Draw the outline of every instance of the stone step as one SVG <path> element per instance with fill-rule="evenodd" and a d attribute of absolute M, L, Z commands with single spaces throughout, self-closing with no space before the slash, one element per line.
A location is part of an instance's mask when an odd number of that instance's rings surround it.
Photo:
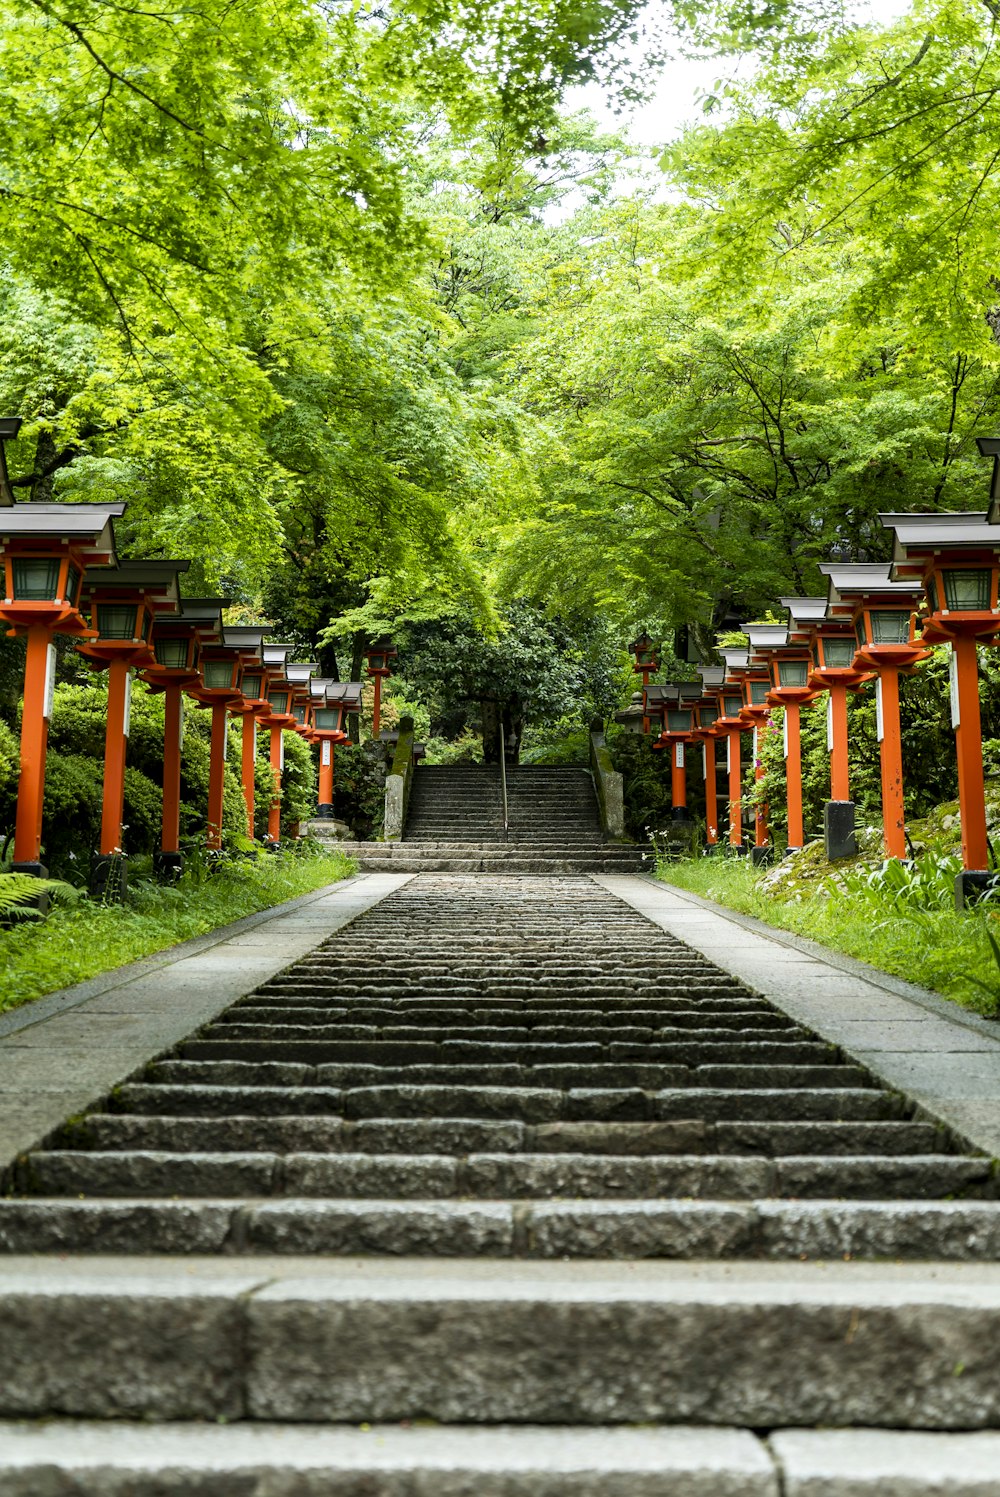
<path fill-rule="evenodd" d="M 200 1031 L 203 1039 L 274 1040 L 283 1043 L 305 1040 L 313 1043 L 372 1042 L 426 1044 L 550 1044 L 585 1045 L 589 1043 L 643 1045 L 650 1043 L 715 1046 L 720 1045 L 805 1042 L 805 1031 L 789 1022 L 786 1026 L 741 1029 L 718 1024 L 708 1027 L 663 1025 L 659 1028 L 637 1025 L 579 1026 L 552 1026 L 542 1023 L 528 1027 L 485 1022 L 471 1025 L 456 1022 L 446 1026 L 396 1022 L 379 1025 L 332 1023 L 322 1014 L 314 1022 L 254 1023 L 234 1013 Z"/>
<path fill-rule="evenodd" d="M 5 1418 L 67 1417 L 223 1421 L 518 1423 L 614 1425 L 710 1423 L 747 1429 L 856 1426 L 965 1431 L 1000 1428 L 1000 1264 L 712 1263 L 649 1260 L 548 1262 L 263 1256 L 252 1259 L 48 1258 L 7 1259 L 0 1319 L 5 1375 L 0 1382 L 0 1414 Z"/>
<path fill-rule="evenodd" d="M 112 1103 L 114 1112 L 163 1116 L 256 1116 L 260 1117 L 317 1116 L 382 1116 L 502 1116 L 531 1121 L 544 1118 L 638 1116 L 653 1118 L 698 1118 L 708 1121 L 882 1121 L 902 1117 L 903 1099 L 870 1088 L 817 1091 L 675 1089 L 656 1092 L 637 1088 L 537 1088 L 526 1084 L 515 1088 L 504 1082 L 474 1086 L 459 1082 L 443 1085 L 409 1083 L 337 1088 L 304 1085 L 260 1086 L 131 1083 L 118 1088 Z"/>
<path fill-rule="evenodd" d="M 301 1060 L 311 1064 L 353 1060 L 373 1063 L 500 1062 L 507 1060 L 528 1064 L 583 1062 L 610 1060 L 693 1065 L 751 1064 L 784 1066 L 833 1063 L 838 1055 L 835 1047 L 816 1041 L 733 1043 L 694 1040 L 591 1043 L 482 1042 L 474 1040 L 400 1041 L 321 1041 L 313 1039 L 284 1040 L 279 1038 L 251 1040 L 222 1037 L 187 1041 L 178 1046 L 178 1054 L 189 1059 L 276 1059 Z"/>
<path fill-rule="evenodd" d="M 422 1427 L 244 1423 L 221 1425 L 176 1422 L 159 1428 L 104 1421 L 0 1424 L 0 1489 L 10 1497 L 106 1497 L 276 1497 L 722 1497 L 779 1497 L 772 1460 L 762 1443 L 745 1431 L 717 1428 L 606 1429 L 558 1426 Z M 52 1479 L 56 1468 L 71 1486 Z"/>
<path fill-rule="evenodd" d="M 335 1087 L 395 1084 L 500 1084 L 571 1088 L 576 1086 L 609 1087 L 733 1089 L 761 1090 L 788 1089 L 799 1092 L 837 1088 L 870 1088 L 870 1079 L 860 1067 L 846 1065 L 779 1067 L 769 1065 L 669 1066 L 630 1062 L 554 1063 L 529 1066 L 512 1062 L 486 1066 L 457 1064 L 423 1065 L 383 1065 L 354 1062 L 314 1065 L 269 1060 L 247 1061 L 236 1059 L 175 1059 L 155 1063 L 147 1070 L 147 1078 L 178 1084 L 203 1083 L 244 1086 L 284 1086 L 315 1085 Z"/>
<path fill-rule="evenodd" d="M 813 1201 L 579 1200 L 573 1201 L 345 1200 L 288 1199 L 268 1202 L 227 1199 L 163 1200 L 137 1197 L 120 1199 L 0 1198 L 0 1252 L 159 1254 L 378 1254 L 404 1256 L 641 1259 L 844 1259 L 993 1261 L 1000 1257 L 1000 1203 L 993 1201 Z"/>
<path fill-rule="evenodd" d="M 71 1149 L 113 1150 L 333 1152 L 390 1151 L 405 1153 L 503 1151 L 645 1155 L 683 1154 L 822 1155 L 879 1154 L 897 1156 L 948 1152 L 948 1136 L 930 1124 L 901 1121 L 707 1121 L 694 1115 L 659 1119 L 643 1094 L 622 1094 L 612 1101 L 539 1092 L 517 1094 L 519 1117 L 510 1098 L 496 1098 L 492 1110 L 482 1097 L 478 1111 L 464 1111 L 462 1095 L 435 1106 L 410 1101 L 412 1110 L 401 1110 L 399 1096 L 389 1098 L 388 1113 L 374 1090 L 366 1096 L 352 1095 L 353 1115 L 167 1115 L 95 1113 L 65 1128 L 63 1142 Z"/>
<path fill-rule="evenodd" d="M 299 1195 L 322 1198 L 395 1197 L 400 1199 L 465 1197 L 476 1199 L 577 1197 L 594 1199 L 680 1197 L 744 1200 L 762 1196 L 888 1200 L 916 1197 L 994 1199 L 997 1184 L 989 1160 L 946 1154 L 918 1156 L 765 1156 L 692 1154 L 661 1155 L 495 1152 L 460 1155 L 446 1151 L 415 1154 L 388 1151 L 383 1130 L 380 1150 L 352 1153 L 211 1152 L 38 1150 L 20 1163 L 16 1173 L 17 1191 L 26 1195 L 188 1197 Z"/>

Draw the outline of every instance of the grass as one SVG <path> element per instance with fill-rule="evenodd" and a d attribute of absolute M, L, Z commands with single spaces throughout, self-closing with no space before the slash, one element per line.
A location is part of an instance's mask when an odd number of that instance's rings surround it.
<path fill-rule="evenodd" d="M 912 907 L 883 890 L 859 887 L 861 879 L 849 879 L 847 889 L 837 889 L 833 898 L 822 886 L 794 899 L 782 899 L 780 889 L 768 883 L 768 870 L 754 868 L 747 860 L 719 857 L 658 864 L 657 875 L 663 881 L 866 962 L 896 976 L 928 988 L 986 1017 L 1000 1018 L 1000 969 L 994 944 L 1000 933 L 1000 913 L 996 906 L 962 914 L 945 907 Z"/>
<path fill-rule="evenodd" d="M 80 895 L 55 904 L 45 920 L 23 920 L 0 933 L 0 970 L 3 974 L 0 1012 L 10 1010 L 27 1001 L 136 960 L 350 876 L 356 865 L 342 853 L 306 851 L 263 856 L 257 862 L 241 859 L 225 863 L 209 876 L 201 864 L 194 865 L 175 886 L 166 886 L 143 880 L 134 881 L 125 904 L 102 904 Z"/>

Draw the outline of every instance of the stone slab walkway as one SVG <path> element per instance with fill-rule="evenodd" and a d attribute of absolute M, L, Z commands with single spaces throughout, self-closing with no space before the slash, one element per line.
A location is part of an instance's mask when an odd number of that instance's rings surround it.
<path fill-rule="evenodd" d="M 0 1174 L 25 1150 L 66 1119 L 95 1103 L 133 1071 L 186 1036 L 405 883 L 411 874 L 364 874 L 327 887 L 31 1003 L 0 1017 Z"/>
<path fill-rule="evenodd" d="M 770 999 L 792 1017 L 837 1045 L 889 1086 L 904 1091 L 929 1115 L 946 1123 L 993 1157 L 1000 1157 L 1000 1023 L 979 1018 L 931 992 L 751 918 L 729 912 L 707 900 L 646 877 L 599 876 L 596 881 L 658 925 Z"/>

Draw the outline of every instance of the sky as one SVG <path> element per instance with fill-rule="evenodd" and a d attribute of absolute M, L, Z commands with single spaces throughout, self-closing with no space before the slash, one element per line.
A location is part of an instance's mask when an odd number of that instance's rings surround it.
<path fill-rule="evenodd" d="M 652 98 L 630 115 L 617 116 L 609 106 L 606 91 L 597 84 L 569 90 L 565 102 L 570 109 L 588 108 L 607 129 L 626 128 L 633 141 L 648 147 L 661 145 L 676 137 L 685 123 L 703 118 L 699 95 L 710 91 L 720 76 L 732 76 L 737 66 L 741 77 L 749 77 L 753 66 L 752 56 L 744 59 L 705 60 L 673 59 L 663 67 Z M 886 24 L 909 9 L 909 0 L 857 0 L 854 8 L 859 17 Z M 660 0 L 653 0 L 650 10 L 655 9 Z"/>

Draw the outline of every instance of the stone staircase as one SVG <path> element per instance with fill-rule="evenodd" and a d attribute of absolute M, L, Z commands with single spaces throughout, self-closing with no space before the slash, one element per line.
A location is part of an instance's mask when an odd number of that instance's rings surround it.
<path fill-rule="evenodd" d="M 993 1166 L 788 1017 L 586 878 L 418 876 L 26 1156 L 0 1209 L 0 1491 L 7 1497 L 639 1497 L 841 1497 L 1000 1490 L 961 1482 L 961 1470 L 1000 1472 L 1000 1436 L 952 1434 L 947 1458 L 911 1433 L 1000 1430 L 1000 1212 Z M 919 1485 L 935 1469 L 945 1484 Z"/>
<path fill-rule="evenodd" d="M 587 872 L 639 872 L 643 866 L 643 854 L 634 844 L 607 842 L 603 836 L 592 777 L 588 769 L 508 766 L 508 829 L 505 837 L 500 766 L 420 766 L 416 767 L 403 843 L 338 843 L 367 870 L 554 875 Z M 328 833 L 321 822 L 309 823 L 309 832 L 321 838 Z"/>

